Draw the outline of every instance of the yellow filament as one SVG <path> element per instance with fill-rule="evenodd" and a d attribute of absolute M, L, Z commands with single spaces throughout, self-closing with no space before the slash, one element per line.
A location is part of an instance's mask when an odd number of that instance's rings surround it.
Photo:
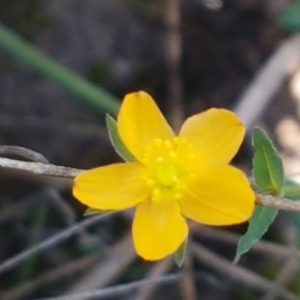
<path fill-rule="evenodd" d="M 196 158 L 195 149 L 194 145 L 187 142 L 184 138 L 176 137 L 171 140 L 154 139 L 153 143 L 146 148 L 142 162 L 144 163 L 147 169 L 147 173 L 143 178 L 147 185 L 153 188 L 152 199 L 154 201 L 172 199 L 177 199 L 181 198 L 186 189 L 186 185 L 181 181 L 185 178 L 192 177 L 190 165 L 194 163 L 192 159 Z"/>

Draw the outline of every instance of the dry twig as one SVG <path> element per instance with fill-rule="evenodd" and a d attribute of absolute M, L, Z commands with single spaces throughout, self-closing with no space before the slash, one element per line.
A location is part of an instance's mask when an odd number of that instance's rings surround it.
<path fill-rule="evenodd" d="M 250 247 L 254 251 L 260 252 L 269 256 L 273 256 L 277 258 L 296 257 L 294 258 L 300 259 L 300 253 L 297 249 L 289 248 L 285 246 L 271 241 L 259 240 Z M 194 234 L 197 236 L 203 237 L 210 240 L 215 240 L 222 243 L 230 244 L 236 246 L 241 236 L 237 234 L 224 230 L 218 228 L 199 225 L 195 223 L 195 228 L 201 226 L 200 230 L 194 230 Z"/>
<path fill-rule="evenodd" d="M 296 278 L 299 268 L 298 259 L 294 256 L 288 256 L 290 257 L 286 257 L 275 278 L 274 281 L 277 285 L 282 287 L 286 286 L 295 278 Z M 293 250 L 297 250 L 298 231 L 293 224 L 287 224 L 287 228 L 285 230 L 285 236 L 288 244 L 287 247 Z M 276 300 L 276 292 L 275 294 L 271 291 L 270 291 L 264 295 L 261 300 Z"/>
<path fill-rule="evenodd" d="M 266 107 L 272 99 L 272 98 L 282 85 L 286 78 L 296 72 L 297 69 L 300 63 L 300 34 L 296 34 L 285 40 L 281 45 L 261 68 L 249 86 L 245 91 L 239 100 L 234 110 L 241 119 L 247 128 L 252 128 L 259 117 L 264 111 Z"/>
<path fill-rule="evenodd" d="M 68 262 L 62 265 L 60 265 L 56 268 L 45 273 L 32 280 L 26 282 L 18 286 L 5 291 L 1 291 L 1 298 L 4 300 L 21 299 L 25 299 L 27 295 L 34 292 L 42 287 L 48 287 L 52 284 L 56 282 L 61 282 L 72 274 L 85 271 L 85 270 L 90 268 L 98 261 L 100 256 L 98 253 L 72 261 Z"/>
<path fill-rule="evenodd" d="M 174 263 L 173 258 L 169 257 L 157 263 L 151 268 L 151 269 L 147 276 L 148 279 L 152 279 L 165 275 Z M 136 296 L 136 299 L 143 300 L 153 299 L 151 297 L 155 289 L 155 286 L 149 286 L 142 286 L 140 290 Z"/>
<path fill-rule="evenodd" d="M 91 226 L 100 222 L 106 220 L 110 217 L 112 213 L 109 213 L 104 215 L 97 215 L 93 217 L 84 220 L 77 224 L 73 225 L 59 233 L 32 247 L 17 254 L 4 262 L 0 266 L 0 274 L 5 273 L 5 272 L 14 268 L 24 261 L 33 256 L 41 253 L 51 248 L 81 232 L 82 228 L 86 227 Z"/>
<path fill-rule="evenodd" d="M 181 277 L 181 273 L 177 274 L 172 274 L 163 276 L 151 279 L 145 279 L 133 282 L 134 283 L 129 283 L 117 285 L 114 286 L 86 292 L 63 296 L 47 298 L 37 299 L 35 300 L 79 300 L 86 299 L 84 300 L 101 299 L 107 299 L 112 297 L 116 297 L 120 296 L 125 297 L 126 294 L 131 293 L 137 289 L 146 286 L 153 286 L 153 285 L 157 286 L 172 285 L 177 282 L 178 282 Z"/>
<path fill-rule="evenodd" d="M 271 291 L 279 296 L 284 297 L 284 299 L 296 300 L 298 298 L 291 293 L 273 283 L 269 280 L 265 278 L 260 275 L 253 272 L 237 265 L 233 265 L 231 261 L 227 260 L 226 259 L 215 254 L 205 247 L 201 245 L 196 245 L 194 242 L 191 246 L 192 250 L 198 259 L 203 263 L 225 274 L 237 282 L 239 282 L 258 290 L 265 292 L 267 291 Z"/>
<path fill-rule="evenodd" d="M 66 293 L 73 294 L 91 290 L 102 287 L 116 280 L 116 279 L 133 261 L 136 257 L 130 236 L 128 234 L 124 237 L 106 253 L 102 260 L 94 264 L 85 275 L 78 279 Z"/>
<path fill-rule="evenodd" d="M 300 201 L 294 201 L 281 197 L 263 194 L 256 194 L 256 203 L 264 206 L 271 207 L 283 210 L 289 211 L 300 212 Z"/>
<path fill-rule="evenodd" d="M 77 175 L 84 170 L 67 167 L 52 165 L 54 164 L 49 164 L 37 162 L 27 162 L 5 158 L 0 158 L 0 167 L 10 169 L 14 169 L 31 172 L 31 173 L 41 175 L 45 175 L 58 177 L 73 178 Z M 290 211 L 300 212 L 300 201 L 293 201 L 285 198 L 262 194 L 257 194 L 256 202 L 261 205 L 280 209 Z"/>
<path fill-rule="evenodd" d="M 179 130 L 180 126 L 181 126 L 184 114 L 183 112 L 182 101 L 183 92 L 182 81 L 180 73 L 181 58 L 182 52 L 181 20 L 180 0 L 166 0 L 165 18 L 166 22 L 166 36 L 165 43 L 166 59 L 168 74 L 168 103 L 169 101 L 168 109 L 170 112 L 169 116 L 170 118 L 170 122 L 175 130 Z"/>

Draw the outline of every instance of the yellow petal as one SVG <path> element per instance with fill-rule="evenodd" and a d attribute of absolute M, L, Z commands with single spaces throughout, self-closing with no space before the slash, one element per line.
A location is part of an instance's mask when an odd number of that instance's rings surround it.
<path fill-rule="evenodd" d="M 178 205 L 175 201 L 146 201 L 137 206 L 133 224 L 133 240 L 137 253 L 143 258 L 147 260 L 156 260 L 161 259 L 170 254 L 174 253 L 186 238 L 188 233 L 188 228 L 185 220 L 181 214 Z"/>
<path fill-rule="evenodd" d="M 172 130 L 161 113 L 151 96 L 145 92 L 141 91 L 136 93 L 127 94 L 121 106 L 117 121 L 119 133 L 123 141 L 131 152 L 138 160 L 142 159 L 145 149 L 148 145 L 152 144 L 154 139 L 170 139 L 175 136 Z"/>
<path fill-rule="evenodd" d="M 210 164 L 210 163 L 217 164 L 229 163 L 237 152 L 245 134 L 245 129 L 241 122 L 233 112 L 225 109 L 216 109 L 214 108 L 188 118 L 183 125 L 180 132 L 180 136 L 185 138 L 196 146 L 198 152 L 201 158 L 201 161 Z"/>
<path fill-rule="evenodd" d="M 83 203 L 95 209 L 108 210 L 114 210 L 125 209 L 134 206 L 138 203 L 148 198 L 150 194 L 149 188 L 144 183 L 141 179 L 145 169 L 138 163 L 120 163 L 97 168 L 82 172 L 74 180 L 73 193 L 76 198 Z"/>
<path fill-rule="evenodd" d="M 245 175 L 239 170 L 230 166 L 223 166 L 207 170 L 203 170 L 203 172 L 199 172 L 197 180 L 189 185 L 189 195 L 179 200 L 181 211 L 183 215 L 198 222 L 210 225 L 229 225 L 243 222 L 250 218 L 253 212 L 255 196 Z"/>

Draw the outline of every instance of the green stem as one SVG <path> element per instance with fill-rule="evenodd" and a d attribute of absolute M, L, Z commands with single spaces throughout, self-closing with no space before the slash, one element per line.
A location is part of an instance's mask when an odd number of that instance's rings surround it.
<path fill-rule="evenodd" d="M 114 96 L 90 82 L 83 77 L 67 69 L 50 57 L 42 52 L 8 28 L 0 24 L 0 48 L 12 57 L 26 64 L 39 73 L 60 85 L 62 87 L 68 90 L 79 98 L 91 104 L 102 111 L 110 113 L 114 115 L 117 113 L 119 106 L 118 99 Z"/>
<path fill-rule="evenodd" d="M 296 184 L 287 184 L 289 185 L 284 185 L 283 189 L 284 193 L 284 197 L 285 197 L 292 200 L 300 200 L 300 186 Z"/>

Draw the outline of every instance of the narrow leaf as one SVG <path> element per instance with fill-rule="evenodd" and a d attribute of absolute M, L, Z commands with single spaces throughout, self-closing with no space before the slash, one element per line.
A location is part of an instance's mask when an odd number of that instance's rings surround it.
<path fill-rule="evenodd" d="M 266 207 L 260 206 L 256 206 L 254 213 L 249 221 L 249 225 L 246 234 L 242 236 L 238 243 L 236 254 L 234 259 L 234 263 L 237 263 L 241 256 L 247 252 L 248 252 L 252 244 L 260 239 L 268 229 L 274 220 L 277 214 L 278 210 L 273 208 Z"/>
<path fill-rule="evenodd" d="M 175 253 L 174 256 L 175 263 L 176 263 L 178 267 L 181 267 L 183 265 L 185 257 L 188 242 L 188 238 L 185 239 L 185 240 L 180 246 Z"/>
<path fill-rule="evenodd" d="M 298 1 L 295 1 L 290 5 L 288 7 L 281 15 L 280 17 L 279 24 L 284 28 L 295 31 L 300 31 L 300 17 L 299 19 L 300 11 L 300 1 L 296 0 Z"/>
<path fill-rule="evenodd" d="M 285 179 L 285 182 L 283 188 L 283 193 L 284 197 L 289 199 L 292 200 L 300 200 L 300 185 L 294 181 L 290 179 Z"/>
<path fill-rule="evenodd" d="M 295 212 L 289 212 L 290 219 L 291 219 L 295 227 L 298 232 L 299 235 L 300 231 L 300 214 Z"/>
<path fill-rule="evenodd" d="M 278 196 L 282 196 L 283 192 L 284 176 L 283 164 L 276 148 L 274 147 L 272 142 L 264 131 L 260 128 L 255 128 L 253 135 L 253 144 L 255 148 L 255 153 L 253 159 L 253 175 L 256 183 L 262 190 L 271 192 L 273 194 Z"/>
<path fill-rule="evenodd" d="M 89 216 L 97 214 L 105 214 L 113 212 L 112 210 L 102 210 L 91 208 L 87 208 L 85 212 L 84 211 L 84 216 Z"/>
<path fill-rule="evenodd" d="M 272 142 L 264 131 L 259 128 L 255 128 L 253 135 L 253 144 L 255 148 L 255 153 L 253 159 L 253 168 L 252 172 L 254 177 L 255 182 L 261 192 L 268 192 L 278 196 L 282 196 L 284 191 L 284 174 L 283 165 L 278 153 Z M 255 210 L 249 222 L 248 230 L 245 235 L 243 235 L 239 241 L 234 262 L 236 263 L 244 253 L 248 252 L 252 244 L 261 238 L 265 233 L 274 220 L 278 212 L 278 209 L 260 206 L 256 206 Z"/>
<path fill-rule="evenodd" d="M 38 72 L 43 76 L 51 80 L 72 93 L 81 101 L 85 101 L 101 111 L 109 112 L 113 114 L 117 113 L 119 109 L 119 102 L 117 98 L 103 89 L 65 67 L 57 61 L 52 58 L 18 35 L 12 30 L 0 23 L 0 43 L 1 53 L 5 52 L 7 55 L 11 56 L 14 60 L 18 60 L 26 65 L 31 69 Z"/>
<path fill-rule="evenodd" d="M 117 123 L 114 118 L 112 118 L 108 113 L 106 116 L 106 122 L 109 133 L 109 136 L 112 144 L 116 151 L 119 155 L 122 158 L 126 161 L 136 161 L 136 158 L 132 155 L 123 142 L 119 134 L 117 126 Z"/>
<path fill-rule="evenodd" d="M 300 199 L 300 185 L 294 181 L 290 179 L 286 179 L 285 182 L 283 189 L 284 191 L 284 197 L 289 199 L 292 200 L 299 201 Z M 289 212 L 290 217 L 294 225 L 298 232 L 299 234 L 300 232 L 300 214 L 295 212 Z"/>

